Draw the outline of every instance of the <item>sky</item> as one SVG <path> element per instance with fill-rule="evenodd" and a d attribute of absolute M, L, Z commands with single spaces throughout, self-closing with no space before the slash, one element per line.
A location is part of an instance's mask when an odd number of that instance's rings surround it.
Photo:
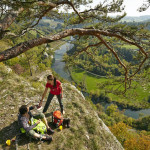
<path fill-rule="evenodd" d="M 149 9 L 143 12 L 138 12 L 137 9 L 141 6 L 142 6 L 143 3 L 146 3 L 146 0 L 124 0 L 125 10 L 127 14 L 127 16 L 137 16 L 150 15 L 150 7 L 148 8 Z M 93 0 L 93 6 L 97 4 L 97 3 L 103 1 L 101 0 Z"/>

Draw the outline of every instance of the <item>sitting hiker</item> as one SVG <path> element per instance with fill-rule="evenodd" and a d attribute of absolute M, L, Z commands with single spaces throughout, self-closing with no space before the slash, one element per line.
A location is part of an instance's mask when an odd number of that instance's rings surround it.
<path fill-rule="evenodd" d="M 69 128 L 70 126 L 70 119 L 68 118 L 63 118 L 60 111 L 59 110 L 55 110 L 57 111 L 54 111 L 52 117 L 52 121 L 56 127 L 60 127 L 58 126 L 63 125 L 65 127 Z"/>
<path fill-rule="evenodd" d="M 35 106 L 28 107 L 27 105 L 22 105 L 19 109 L 19 111 L 18 122 L 21 129 L 22 134 L 23 133 L 27 133 L 27 135 L 30 135 L 35 138 L 42 139 L 48 141 L 52 141 L 52 137 L 48 135 L 36 133 L 34 129 L 37 127 L 38 127 L 39 124 L 43 123 L 45 127 L 46 129 L 47 127 L 47 131 L 51 132 L 49 133 L 54 133 L 54 131 L 49 127 L 46 119 L 44 114 L 42 113 L 38 114 L 40 115 L 35 115 L 33 116 L 30 111 L 31 110 L 35 108 Z M 34 120 L 35 118 L 35 123 L 33 123 L 33 118 Z M 40 119 L 38 120 L 36 120 L 36 119 Z"/>

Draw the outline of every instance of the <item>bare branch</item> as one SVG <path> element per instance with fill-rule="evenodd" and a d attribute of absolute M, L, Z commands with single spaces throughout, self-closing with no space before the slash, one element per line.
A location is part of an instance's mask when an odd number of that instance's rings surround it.
<path fill-rule="evenodd" d="M 0 38 L 1 40 L 4 36 L 7 31 L 8 33 L 8 30 L 6 30 L 14 21 L 18 15 L 20 13 L 25 9 L 21 8 L 19 10 L 15 12 L 7 13 L 4 18 L 0 21 Z"/>
<path fill-rule="evenodd" d="M 29 27 L 31 28 L 35 27 L 39 22 L 42 18 L 43 17 L 51 10 L 55 7 L 50 6 L 50 7 L 42 12 L 42 14 L 40 14 L 39 18 L 35 24 Z"/>
<path fill-rule="evenodd" d="M 95 44 L 89 45 L 82 50 L 78 52 L 77 53 L 74 57 L 77 57 L 80 53 L 85 52 L 86 52 L 89 47 L 92 47 L 97 46 L 102 44 L 102 42 L 100 42 Z"/>
<path fill-rule="evenodd" d="M 84 19 L 75 8 L 72 2 L 71 2 L 67 0 L 68 1 L 61 2 L 57 4 L 67 4 L 71 6 L 76 14 L 77 14 L 82 22 Z"/>
<path fill-rule="evenodd" d="M 36 26 L 43 17 L 54 8 L 55 8 L 60 5 L 65 4 L 67 4 L 71 6 L 75 12 L 79 17 L 82 22 L 84 19 L 84 18 L 80 16 L 79 12 L 77 11 L 72 3 L 67 0 L 68 1 L 64 1 L 55 3 L 47 2 L 48 3 L 41 1 L 40 1 L 36 3 L 40 6 L 49 6 L 49 8 L 41 12 L 40 13 L 38 16 L 38 20 L 33 25 L 29 26 L 22 30 L 24 31 L 20 34 L 25 34 L 26 33 L 28 28 L 32 28 Z M 34 2 L 33 0 L 32 4 Z"/>
<path fill-rule="evenodd" d="M 25 30 L 23 30 L 21 35 L 17 35 L 17 38 L 19 36 L 23 36 L 27 31 L 31 31 L 31 30 L 35 31 L 39 34 L 43 36 L 45 35 L 40 32 L 35 28 L 28 28 Z"/>
<path fill-rule="evenodd" d="M 52 8 L 59 6 L 59 5 L 63 5 L 66 4 L 71 6 L 74 11 L 79 17 L 82 22 L 84 19 L 75 8 L 72 2 L 68 1 L 69 0 L 65 0 L 60 2 L 55 3 L 47 2 L 47 3 L 40 1 L 38 4 L 40 5 L 54 7 Z"/>
<path fill-rule="evenodd" d="M 115 51 L 114 50 L 114 49 L 110 47 L 104 39 L 99 35 L 97 35 L 97 38 L 101 40 L 104 45 L 112 52 L 118 61 L 120 65 L 124 68 L 125 72 L 125 92 L 127 88 L 127 76 L 128 72 L 127 68 L 122 62 Z"/>
<path fill-rule="evenodd" d="M 148 55 L 146 55 L 142 62 L 140 64 L 138 68 L 135 72 L 135 73 L 130 76 L 129 78 L 131 81 L 131 78 L 135 76 L 141 69 L 141 68 L 146 60 L 148 59 Z"/>

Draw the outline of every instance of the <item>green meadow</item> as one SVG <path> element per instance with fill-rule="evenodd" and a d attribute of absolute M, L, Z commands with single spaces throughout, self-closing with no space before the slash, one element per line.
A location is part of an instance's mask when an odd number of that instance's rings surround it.
<path fill-rule="evenodd" d="M 86 91 L 89 93 L 91 93 L 99 95 L 102 93 L 106 95 L 105 96 L 109 97 L 110 100 L 121 104 L 121 105 L 134 107 L 135 108 L 146 108 L 150 107 L 150 103 L 148 103 L 148 99 L 150 99 L 150 84 L 147 84 L 147 82 L 143 80 L 141 82 L 139 81 L 133 81 L 131 85 L 131 88 L 127 90 L 128 91 L 124 94 L 123 95 L 124 88 L 124 84 L 123 82 L 124 78 L 116 77 L 110 77 L 112 78 L 106 77 L 102 77 L 93 75 L 83 70 L 76 68 L 75 70 L 75 68 L 71 70 L 71 75 L 74 81 L 79 85 L 86 87 Z"/>
<path fill-rule="evenodd" d="M 136 46 L 132 45 L 125 44 L 121 46 L 121 48 L 132 49 L 138 49 Z"/>

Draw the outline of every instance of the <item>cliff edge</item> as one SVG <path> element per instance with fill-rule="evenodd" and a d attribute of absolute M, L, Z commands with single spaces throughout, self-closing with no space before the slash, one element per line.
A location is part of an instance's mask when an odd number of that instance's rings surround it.
<path fill-rule="evenodd" d="M 123 150 L 123 148 L 114 135 L 110 131 L 109 129 L 98 116 L 96 112 L 93 108 L 89 101 L 85 99 L 81 92 L 74 86 L 69 83 L 63 83 L 64 95 L 63 100 L 64 108 L 65 112 L 64 117 L 69 117 L 71 120 L 71 127 L 58 131 L 56 128 L 53 136 L 53 140 L 50 144 L 46 142 L 40 143 L 39 147 L 39 141 L 31 140 L 30 143 L 27 137 L 20 137 L 18 144 L 18 149 L 27 149 L 27 144 L 31 150 L 35 150 L 39 149 L 46 150 L 50 149 L 51 150 Z M 39 101 L 43 92 L 46 81 L 44 75 L 39 81 L 39 76 L 31 80 L 28 80 L 15 74 L 11 69 L 0 63 L 0 115 L 1 119 L 0 124 L 0 149 L 15 149 L 15 144 L 12 143 L 9 147 L 5 143 L 7 139 L 14 139 L 18 131 L 17 116 L 19 107 L 24 104 L 30 103 L 30 105 L 37 104 Z M 54 97 L 48 110 L 46 116 L 51 127 L 51 114 L 54 110 L 59 109 L 59 104 L 56 97 Z M 50 72 L 51 71 L 46 71 L 45 76 Z"/>

